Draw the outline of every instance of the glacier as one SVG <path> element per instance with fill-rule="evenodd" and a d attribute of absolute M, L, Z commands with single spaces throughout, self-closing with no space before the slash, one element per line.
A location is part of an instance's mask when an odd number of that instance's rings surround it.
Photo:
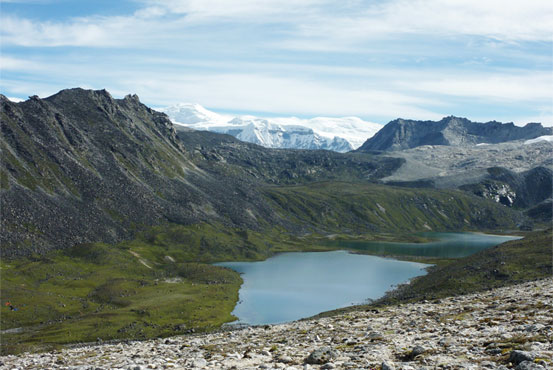
<path fill-rule="evenodd" d="M 270 148 L 323 149 L 341 152 L 351 151 L 359 147 L 384 126 L 377 123 L 365 121 L 357 117 L 343 117 L 339 118 L 327 117 L 319 117 L 308 119 L 292 117 L 263 118 L 249 115 L 235 116 L 216 113 L 205 108 L 199 104 L 191 103 L 180 103 L 172 106 L 156 109 L 162 112 L 166 113 L 175 125 L 177 130 L 181 127 L 200 130 L 229 134 L 243 141 L 253 143 Z"/>

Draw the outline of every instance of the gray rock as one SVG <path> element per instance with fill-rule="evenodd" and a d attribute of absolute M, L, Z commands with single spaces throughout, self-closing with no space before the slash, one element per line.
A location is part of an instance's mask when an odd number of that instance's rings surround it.
<path fill-rule="evenodd" d="M 464 118 L 450 116 L 438 121 L 421 121 L 398 119 L 390 122 L 376 134 L 365 142 L 357 151 L 383 150 L 385 151 L 412 148 L 424 145 L 472 146 L 479 143 L 498 143 L 515 140 L 530 139 L 545 135 L 552 135 L 553 128 L 544 127 L 540 124 L 531 124 L 524 127 L 518 127 L 511 123 L 503 124 L 499 122 L 490 122 L 484 123 L 472 122 Z"/>
<path fill-rule="evenodd" d="M 531 361 L 524 361 L 518 364 L 518 366 L 514 369 L 519 370 L 540 370 L 545 369 L 544 367 Z"/>
<path fill-rule="evenodd" d="M 525 361 L 533 362 L 535 358 L 535 355 L 530 352 L 516 350 L 512 350 L 510 354 L 509 359 L 510 362 L 516 365 L 517 365 Z"/>
<path fill-rule="evenodd" d="M 282 355 L 284 356 L 280 356 L 277 361 L 283 363 L 288 364 L 293 362 L 293 360 L 290 356 Z"/>
<path fill-rule="evenodd" d="M 196 358 L 193 362 L 193 366 L 197 368 L 203 368 L 207 366 L 207 361 L 205 359 L 201 358 L 197 359 Z"/>
<path fill-rule="evenodd" d="M 384 338 L 382 334 L 378 332 L 373 331 L 368 334 L 367 337 L 370 341 L 383 340 Z"/>
<path fill-rule="evenodd" d="M 424 347 L 417 345 L 411 350 L 410 355 L 411 358 L 415 358 L 417 356 L 421 355 L 427 351 Z"/>
<path fill-rule="evenodd" d="M 526 331 L 531 332 L 536 332 L 541 330 L 546 327 L 545 326 L 545 325 L 538 323 L 537 324 L 527 325 L 525 328 Z"/>
<path fill-rule="evenodd" d="M 335 350 L 329 347 L 322 347 L 315 350 L 306 358 L 305 362 L 309 364 L 324 364 L 336 358 L 338 354 Z"/>
<path fill-rule="evenodd" d="M 337 367 L 332 363 L 327 363 L 323 365 L 319 368 L 325 370 L 331 369 L 335 369 Z"/>
<path fill-rule="evenodd" d="M 381 365 L 381 370 L 395 370 L 395 367 L 391 364 L 387 362 L 383 362 Z"/>

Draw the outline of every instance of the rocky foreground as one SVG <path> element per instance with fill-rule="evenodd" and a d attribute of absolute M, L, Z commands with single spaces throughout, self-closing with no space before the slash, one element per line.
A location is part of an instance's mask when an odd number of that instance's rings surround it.
<path fill-rule="evenodd" d="M 98 369 L 163 369 L 167 368 L 236 369 L 450 369 L 548 369 L 553 363 L 553 277 L 543 280 L 472 295 L 383 308 L 361 312 L 353 312 L 332 317 L 282 324 L 190 336 L 184 336 L 140 342 L 90 345 L 53 352 L 0 357 L 0 367 L 8 369 L 23 368 Z"/>

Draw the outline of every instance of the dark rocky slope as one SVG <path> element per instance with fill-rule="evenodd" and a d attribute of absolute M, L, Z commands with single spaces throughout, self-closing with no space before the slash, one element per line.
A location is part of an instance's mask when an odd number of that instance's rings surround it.
<path fill-rule="evenodd" d="M 530 123 L 523 127 L 516 126 L 512 123 L 505 124 L 494 121 L 483 123 L 473 122 L 464 118 L 450 116 L 438 121 L 422 121 L 398 119 L 390 122 L 376 134 L 365 142 L 357 151 L 361 152 L 380 151 L 390 151 L 407 149 L 425 145 L 472 146 L 479 143 L 497 143 L 525 139 L 531 139 L 541 136 L 553 134 L 553 128 L 544 127 L 539 123 Z"/>
<path fill-rule="evenodd" d="M 114 99 L 105 91 L 90 91 L 72 88 L 45 99 L 32 98 L 26 102 L 15 104 L 2 97 L 2 136 L 1 141 L 2 159 L 2 253 L 10 255 L 28 254 L 90 241 L 114 242 L 128 237 L 142 225 L 151 225 L 165 222 L 190 223 L 214 219 L 233 224 L 251 225 L 253 221 L 242 209 L 249 208 L 271 221 L 271 211 L 244 182 L 230 182 L 210 176 L 196 167 L 189 157 L 166 116 L 151 110 L 139 102 L 137 96 L 128 96 L 120 100 Z M 240 206 L 229 194 L 240 193 Z"/>
<path fill-rule="evenodd" d="M 340 154 L 326 151 L 272 150 L 241 142 L 229 136 L 205 132 L 176 132 L 167 116 L 142 105 L 135 95 L 116 100 L 106 91 L 69 89 L 44 99 L 34 97 L 22 103 L 14 103 L 0 95 L 2 132 L 0 147 L 2 159 L 0 171 L 0 199 L 2 203 L 1 232 L 2 256 L 28 255 L 71 246 L 80 243 L 100 241 L 111 243 L 131 237 L 138 231 L 152 225 L 171 223 L 186 225 L 201 222 L 208 222 L 223 226 L 262 230 L 266 227 L 281 226 L 290 231 L 299 232 L 305 230 L 301 224 L 317 225 L 318 219 L 305 221 L 304 213 L 294 219 L 286 205 L 268 201 L 266 186 L 303 184 L 316 181 L 340 180 L 361 182 L 374 181 L 389 175 L 402 165 L 403 159 L 359 153 Z M 513 213 L 506 217 L 502 212 L 490 212 L 500 218 L 487 223 L 505 227 L 520 216 Z M 336 203 L 336 196 L 330 194 L 316 198 L 319 206 Z M 471 216 L 457 213 L 453 217 L 472 220 Z M 470 197 L 462 196 L 464 205 L 473 202 Z M 466 226 L 479 228 L 478 219 Z M 437 222 L 436 228 L 448 228 L 444 222 Z M 478 207 L 493 208 L 493 204 L 483 205 L 478 201 Z M 429 213 L 422 216 L 428 221 L 435 216 Z M 358 202 L 370 202 L 367 197 Z"/>

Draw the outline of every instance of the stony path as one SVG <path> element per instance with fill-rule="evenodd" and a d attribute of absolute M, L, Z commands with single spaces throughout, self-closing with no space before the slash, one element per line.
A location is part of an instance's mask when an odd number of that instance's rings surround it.
<path fill-rule="evenodd" d="M 443 369 L 543 369 L 552 367 L 553 349 L 553 277 L 544 280 L 473 295 L 392 307 L 366 312 L 356 312 L 327 318 L 193 336 L 185 336 L 141 342 L 93 345 L 50 353 L 0 357 L 1 368 L 122 369 L 204 368 L 209 369 Z"/>

